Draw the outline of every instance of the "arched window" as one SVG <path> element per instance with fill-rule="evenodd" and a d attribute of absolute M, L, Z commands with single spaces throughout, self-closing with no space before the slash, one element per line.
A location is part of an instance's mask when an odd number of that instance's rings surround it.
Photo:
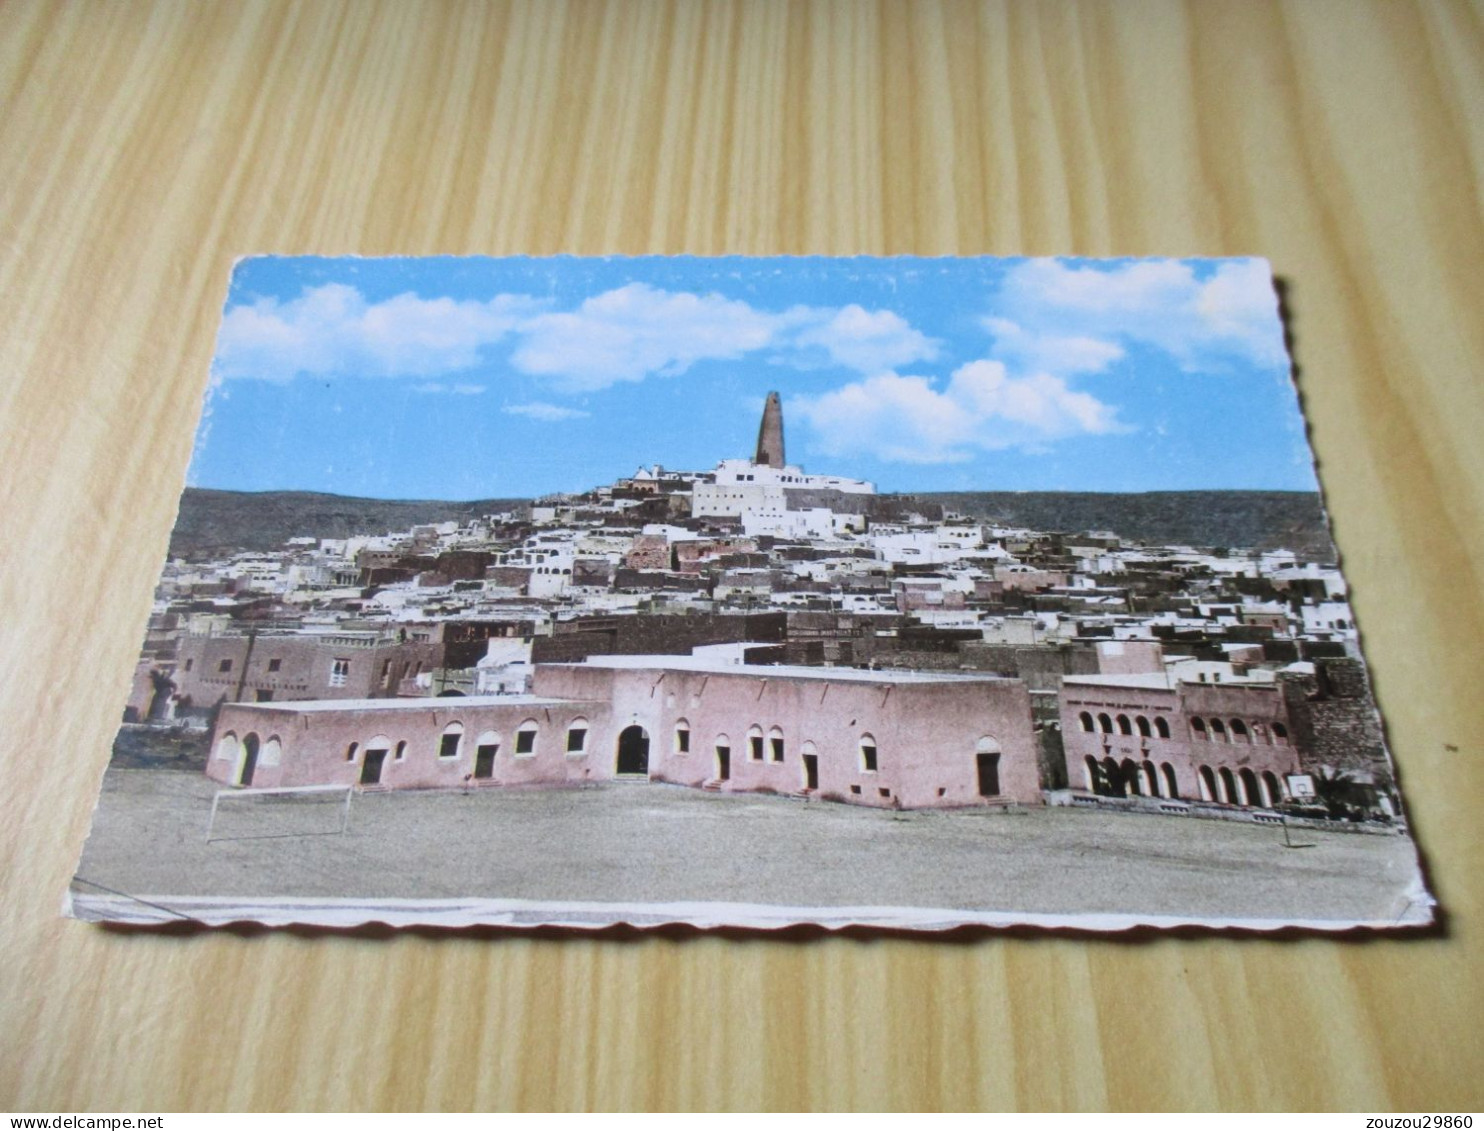
<path fill-rule="evenodd" d="M 359 746 L 359 742 L 351 742 L 346 749 L 345 760 L 347 763 L 355 761 Z"/>
<path fill-rule="evenodd" d="M 1171 734 L 1168 722 L 1163 716 L 1157 716 L 1154 721 L 1155 730 L 1158 737 L 1165 739 L 1169 739 Z"/>
<path fill-rule="evenodd" d="M 1143 715 L 1138 715 L 1135 719 L 1135 723 L 1138 734 L 1143 737 L 1151 737 L 1152 733 L 1149 719 Z"/>
<path fill-rule="evenodd" d="M 588 720 L 580 716 L 569 723 L 566 734 L 565 751 L 568 754 L 578 755 L 586 753 L 586 745 L 589 728 Z"/>
<path fill-rule="evenodd" d="M 748 732 L 748 756 L 750 761 L 761 762 L 764 758 L 764 736 L 761 726 L 753 725 Z"/>
<path fill-rule="evenodd" d="M 1128 716 L 1120 713 L 1117 717 L 1117 722 L 1119 733 L 1123 735 L 1132 735 L 1132 725 Z"/>
<path fill-rule="evenodd" d="M 239 753 L 239 741 L 234 732 L 229 732 L 220 739 L 216 748 L 215 757 L 219 760 L 229 760 L 235 762 Z"/>
<path fill-rule="evenodd" d="M 1164 762 L 1160 766 L 1165 786 L 1165 797 L 1178 799 L 1180 795 L 1174 770 L 1170 763 Z"/>
<path fill-rule="evenodd" d="M 438 758 L 453 759 L 459 757 L 462 738 L 464 730 L 462 723 L 458 722 L 452 722 L 444 728 L 440 741 Z"/>
<path fill-rule="evenodd" d="M 1250 741 L 1248 731 L 1246 724 L 1241 719 L 1231 719 L 1229 726 L 1233 742 L 1242 741 Z"/>
<path fill-rule="evenodd" d="M 1094 720 L 1090 712 L 1084 711 L 1079 714 L 1079 720 L 1082 731 L 1092 733 L 1095 729 L 1095 725 Z"/>
<path fill-rule="evenodd" d="M 1106 795 L 1113 796 L 1125 796 L 1126 791 L 1118 763 L 1111 757 L 1105 757 L 1101 763 L 1105 784 Z"/>
<path fill-rule="evenodd" d="M 281 762 L 282 743 L 279 737 L 275 735 L 270 737 L 263 745 L 258 758 L 258 764 L 262 766 L 276 766 Z"/>
<path fill-rule="evenodd" d="M 874 773 L 878 771 L 878 753 L 876 741 L 871 734 L 865 733 L 860 737 L 859 746 L 860 765 L 863 772 Z"/>
<path fill-rule="evenodd" d="M 1227 741 L 1226 727 L 1222 720 L 1218 718 L 1212 718 L 1209 723 L 1210 730 L 1213 741 Z"/>
<path fill-rule="evenodd" d="M 785 749 L 784 736 L 782 730 L 775 726 L 769 732 L 769 749 L 772 762 L 780 763 L 785 760 Z"/>
<path fill-rule="evenodd" d="M 406 749 L 408 744 L 406 740 L 400 740 L 396 745 L 394 756 L 394 760 L 400 761 L 405 758 Z"/>
<path fill-rule="evenodd" d="M 1191 728 L 1196 738 L 1204 740 L 1208 738 L 1207 732 L 1204 720 L 1199 717 L 1193 717 L 1190 721 Z"/>
<path fill-rule="evenodd" d="M 536 743 L 539 727 L 537 720 L 528 717 L 516 730 L 514 756 L 534 756 L 536 749 Z"/>
<path fill-rule="evenodd" d="M 1113 733 L 1113 723 L 1111 717 L 1105 713 L 1100 713 L 1098 717 L 1099 726 L 1102 733 L 1109 734 Z"/>
<path fill-rule="evenodd" d="M 674 752 L 678 755 L 684 755 L 690 753 L 690 727 L 688 721 L 682 718 L 675 724 L 674 739 Z"/>
<path fill-rule="evenodd" d="M 1086 788 L 1088 792 L 1096 793 L 1098 789 L 1099 767 L 1097 761 L 1089 754 L 1085 759 L 1085 764 L 1084 768 Z"/>
<path fill-rule="evenodd" d="M 1279 744 L 1286 744 L 1288 739 L 1288 731 L 1285 725 L 1279 721 L 1272 724 L 1272 732 L 1276 742 Z"/>
<path fill-rule="evenodd" d="M 1200 795 L 1201 800 L 1216 802 L 1220 800 L 1214 774 L 1209 766 L 1200 766 L 1198 776 Z"/>

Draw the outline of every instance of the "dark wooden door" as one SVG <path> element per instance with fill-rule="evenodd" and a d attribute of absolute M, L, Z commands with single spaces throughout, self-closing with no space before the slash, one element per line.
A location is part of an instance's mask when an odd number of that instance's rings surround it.
<path fill-rule="evenodd" d="M 978 791 L 980 796 L 987 797 L 999 796 L 1000 792 L 999 774 L 998 769 L 1000 755 L 996 753 L 981 753 L 977 755 Z"/>
<path fill-rule="evenodd" d="M 492 777 L 494 764 L 498 749 L 498 744 L 484 744 L 478 746 L 476 752 L 476 762 L 473 776 L 477 779 L 487 779 Z"/>
<path fill-rule="evenodd" d="M 619 736 L 617 756 L 616 772 L 621 775 L 648 775 L 649 738 L 643 728 L 636 724 L 625 729 Z"/>
<path fill-rule="evenodd" d="M 359 782 L 363 785 L 380 784 L 384 761 L 388 752 L 385 748 L 367 749 L 364 755 Z"/>

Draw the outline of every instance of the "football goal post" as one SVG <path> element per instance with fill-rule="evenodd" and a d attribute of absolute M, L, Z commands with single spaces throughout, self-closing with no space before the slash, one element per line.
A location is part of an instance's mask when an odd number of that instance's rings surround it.
<path fill-rule="evenodd" d="M 216 841 L 279 838 L 344 834 L 348 827 L 354 785 L 316 785 L 295 787 L 222 789 L 214 794 L 206 838 L 208 844 Z"/>

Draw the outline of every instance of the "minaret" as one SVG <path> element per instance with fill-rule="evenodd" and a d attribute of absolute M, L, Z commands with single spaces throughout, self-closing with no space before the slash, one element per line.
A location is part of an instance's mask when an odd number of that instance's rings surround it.
<path fill-rule="evenodd" d="M 753 462 L 758 465 L 780 468 L 785 467 L 783 424 L 780 395 L 775 391 L 768 393 L 759 431 L 756 452 Z"/>

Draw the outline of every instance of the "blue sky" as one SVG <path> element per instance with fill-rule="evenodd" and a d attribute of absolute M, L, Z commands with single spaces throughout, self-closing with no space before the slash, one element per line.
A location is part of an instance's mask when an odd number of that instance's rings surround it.
<path fill-rule="evenodd" d="M 812 470 L 874 480 L 882 491 L 1001 490 L 1316 489 L 1312 462 L 1289 371 L 1267 263 L 1260 260 L 489 258 L 376 259 L 263 257 L 242 260 L 233 273 L 189 481 L 192 485 L 240 490 L 298 489 L 390 498 L 526 497 L 605 484 L 645 463 L 692 470 L 751 453 L 763 398 L 773 388 L 782 393 L 789 460 Z"/>

